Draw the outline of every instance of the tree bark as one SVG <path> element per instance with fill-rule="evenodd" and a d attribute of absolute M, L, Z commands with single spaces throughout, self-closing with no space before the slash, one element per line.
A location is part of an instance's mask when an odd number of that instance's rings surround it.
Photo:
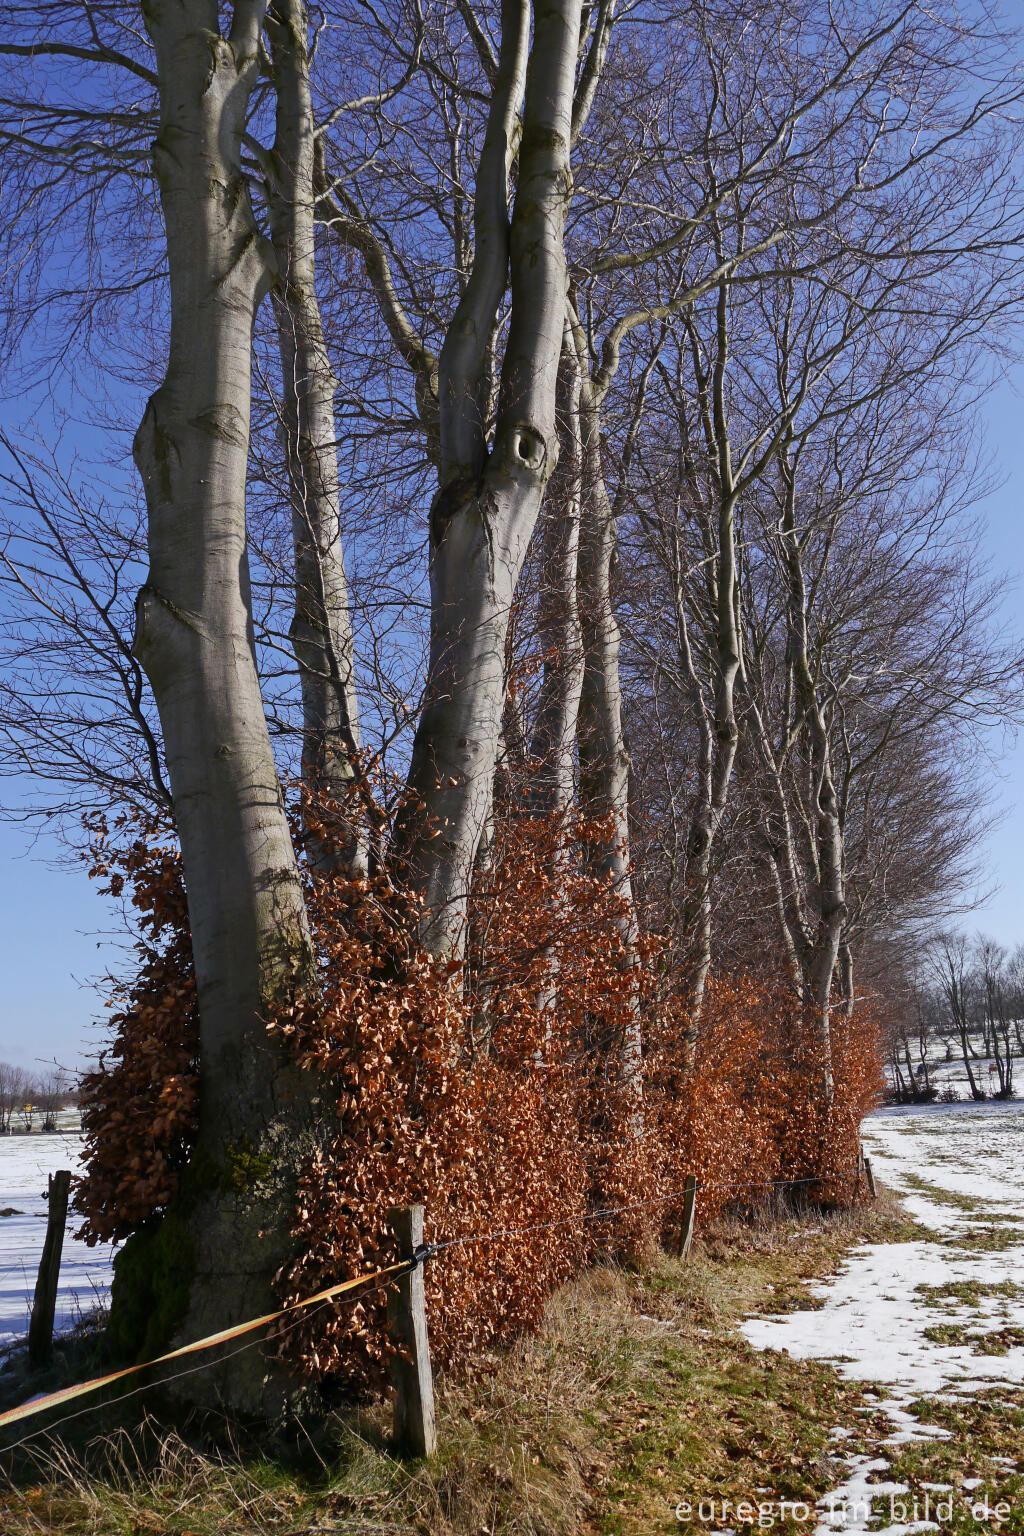
<path fill-rule="evenodd" d="M 845 893 L 845 848 L 841 815 L 833 770 L 829 731 L 811 670 L 807 614 L 807 593 L 796 521 L 796 467 L 785 457 L 782 467 L 787 489 L 781 528 L 783 553 L 789 585 L 787 634 L 797 702 L 810 744 L 815 771 L 814 828 L 817 881 L 817 923 L 807 970 L 807 985 L 813 1020 L 821 1044 L 825 1096 L 830 1100 L 834 1091 L 831 1032 L 832 992 L 847 913 Z"/>
<path fill-rule="evenodd" d="M 266 1023 L 282 1005 L 314 988 L 315 974 L 302 893 L 266 725 L 254 655 L 246 549 L 245 486 L 250 410 L 251 337 L 255 310 L 275 276 L 273 254 L 256 229 L 241 170 L 241 143 L 248 101 L 256 76 L 263 5 L 237 3 L 223 35 L 214 0 L 155 0 L 144 10 L 159 75 L 160 124 L 152 155 L 166 225 L 171 321 L 167 374 L 148 404 L 134 444 L 149 511 L 149 574 L 137 598 L 135 648 L 150 680 L 160 713 L 185 876 L 201 1017 L 199 1137 L 177 1206 L 164 1220 L 162 1241 L 144 1232 L 119 1272 L 121 1301 L 143 1270 L 168 1332 L 190 1339 L 271 1309 L 273 1275 L 288 1252 L 293 1171 L 312 1108 L 309 1085 L 268 1038 Z M 255 1348 L 183 1379 L 180 1394 L 263 1416 L 280 1411 L 296 1390 Z"/>
<path fill-rule="evenodd" d="M 687 1038 L 691 1051 L 695 1047 L 712 952 L 711 859 L 727 805 L 739 740 L 734 699 L 742 662 L 735 526 L 739 490 L 735 478 L 726 393 L 729 346 L 729 284 L 722 281 L 717 290 L 714 363 L 705 375 L 695 340 L 691 346 L 698 385 L 701 424 L 707 452 L 714 502 L 707 518 L 711 558 L 707 563 L 708 648 L 711 656 L 710 707 L 687 646 L 687 662 L 699 724 L 701 744 L 697 794 L 692 815 L 687 850 L 687 924 L 693 933 L 692 956 L 687 984 Z M 686 625 L 680 571 L 677 575 L 677 597 L 681 624 Z"/>
<path fill-rule="evenodd" d="M 969 1040 L 969 1031 L 966 1022 L 958 1019 L 957 1028 L 969 1087 L 972 1099 L 979 1102 L 984 1099 L 986 1095 L 976 1082 L 971 1064 L 971 1050 Z"/>
<path fill-rule="evenodd" d="M 563 820 L 575 799 L 576 739 L 584 671 L 584 655 L 577 590 L 582 500 L 582 446 L 580 430 L 580 371 L 572 334 L 567 325 L 559 376 L 558 426 L 560 444 L 558 466 L 548 491 L 543 512 L 539 638 L 544 657 L 542 683 L 530 748 L 532 762 L 531 805 L 537 814 Z"/>
<path fill-rule="evenodd" d="M 306 786 L 332 803 L 327 838 L 313 837 L 312 857 L 319 867 L 365 874 L 368 862 L 366 829 L 357 807 L 357 759 L 360 745 L 358 701 L 354 682 L 354 646 L 340 528 L 340 498 L 334 405 L 337 386 L 323 334 L 315 277 L 315 135 L 309 75 L 308 24 L 303 0 L 274 0 L 268 18 L 276 93 L 276 135 L 265 169 L 271 234 L 279 275 L 272 293 L 282 367 L 282 422 L 292 514 L 296 602 L 290 634 L 300 673 L 303 717 L 302 771 Z"/>
<path fill-rule="evenodd" d="M 556 915 L 564 913 L 564 886 L 569 870 L 568 816 L 574 802 L 576 786 L 576 744 L 584 670 L 584 654 L 577 594 L 582 498 L 582 446 L 580 434 L 580 370 L 571 328 L 566 322 L 558 381 L 557 420 L 560 456 L 542 510 L 541 579 L 539 638 L 544 658 L 541 689 L 530 746 L 531 773 L 529 805 L 532 813 L 552 821 L 558 841 L 551 856 L 551 899 Z M 538 1006 L 550 1020 L 557 1008 L 559 963 L 555 946 L 548 950 Z"/>
<path fill-rule="evenodd" d="M 711 867 L 713 851 L 726 808 L 740 736 L 735 715 L 735 688 L 740 666 L 739 626 L 737 621 L 735 547 L 735 497 L 724 494 L 718 509 L 718 557 L 716 566 L 715 663 L 712 710 L 708 712 L 699 683 L 695 691 L 700 735 L 698 794 L 691 823 L 687 852 L 687 879 L 691 892 L 687 910 L 692 932 L 693 954 L 688 981 L 688 1038 L 695 1043 L 712 956 L 712 908 Z"/>
<path fill-rule="evenodd" d="M 839 951 L 839 965 L 841 984 L 841 992 L 844 1017 L 848 1020 L 852 1018 L 856 1005 L 856 997 L 854 979 L 854 961 L 852 945 L 847 937 L 841 940 Z"/>
<path fill-rule="evenodd" d="M 630 763 L 623 726 L 619 667 L 620 633 L 612 593 L 612 575 L 617 546 L 618 511 L 608 494 L 601 457 L 600 432 L 600 402 L 587 368 L 583 339 L 577 327 L 576 337 L 581 369 L 582 522 L 579 563 L 579 599 L 584 649 L 584 667 L 579 717 L 580 800 L 589 815 L 608 819 L 609 830 L 604 842 L 592 845 L 591 867 L 613 887 L 618 898 L 616 922 L 623 963 L 632 978 L 630 1015 L 621 1047 L 621 1071 L 624 1084 L 639 1104 L 642 1087 L 642 1034 L 639 1007 L 639 929 L 632 886 L 629 837 L 629 787 Z"/>
<path fill-rule="evenodd" d="M 798 856 L 782 770 L 783 755 L 792 743 L 784 741 L 779 751 L 773 744 L 758 699 L 748 690 L 748 714 L 755 742 L 771 787 L 774 812 L 765 807 L 762 816 L 762 839 L 767 853 L 786 971 L 796 996 L 804 997 L 804 961 L 811 945 Z M 792 722 L 787 718 L 783 723 L 786 736 L 791 736 Z"/>
<path fill-rule="evenodd" d="M 489 812 L 505 692 L 505 645 L 512 600 L 545 489 L 557 459 L 556 384 L 566 304 L 565 221 L 571 196 L 570 131 L 580 27 L 580 0 L 537 0 L 525 87 L 517 189 L 511 224 L 507 212 L 507 186 L 514 146 L 529 22 L 528 5 L 504 0 L 501 49 L 477 181 L 474 260 L 467 287 L 447 334 L 439 363 L 441 483 L 431 509 L 431 628 L 428 679 L 408 776 L 408 798 L 397 821 L 392 846 L 396 868 L 424 897 L 423 944 L 435 955 L 460 958 L 464 952 L 468 895 L 476 851 Z M 488 449 L 484 398 L 488 359 L 509 264 L 511 268 L 511 318 L 501 373 L 494 444 Z"/>

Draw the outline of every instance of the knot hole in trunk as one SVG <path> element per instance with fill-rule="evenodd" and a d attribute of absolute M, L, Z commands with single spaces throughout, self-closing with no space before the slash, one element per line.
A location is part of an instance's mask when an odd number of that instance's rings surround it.
<path fill-rule="evenodd" d="M 543 435 L 530 426 L 520 425 L 513 428 L 511 434 L 512 454 L 518 466 L 534 471 L 540 469 L 545 459 L 546 447 Z"/>

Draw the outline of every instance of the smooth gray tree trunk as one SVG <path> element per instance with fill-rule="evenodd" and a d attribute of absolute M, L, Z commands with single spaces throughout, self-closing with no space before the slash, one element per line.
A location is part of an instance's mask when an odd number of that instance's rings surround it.
<path fill-rule="evenodd" d="M 327 842 L 315 838 L 311 853 L 318 866 L 365 874 L 367 867 L 367 837 L 358 799 L 359 712 L 354 677 L 354 646 L 340 527 L 340 499 L 334 402 L 337 385 L 325 343 L 316 288 L 314 192 L 315 136 L 309 76 L 308 23 L 303 0 L 275 0 L 268 12 L 276 102 L 276 136 L 265 166 L 270 226 L 280 276 L 272 292 L 282 369 L 282 422 L 292 514 L 295 587 L 294 614 L 290 634 L 300 673 L 303 715 L 302 775 L 307 786 L 334 803 Z"/>
<path fill-rule="evenodd" d="M 179 1339 L 195 1338 L 271 1309 L 273 1276 L 288 1253 L 294 1173 L 311 1113 L 310 1086 L 268 1036 L 266 1023 L 282 1005 L 314 988 L 312 953 L 301 888 L 266 725 L 254 655 L 246 549 L 245 486 L 250 410 L 251 337 L 256 308 L 275 277 L 273 254 L 257 230 L 248 199 L 239 152 L 248 100 L 255 81 L 263 5 L 236 3 L 224 34 L 214 0 L 152 0 L 143 14 L 156 51 L 161 118 L 152 156 L 166 224 L 171 318 L 167 374 L 148 405 L 134 445 L 149 510 L 149 574 L 138 596 L 135 647 L 153 688 L 161 719 L 186 882 L 201 1019 L 199 1138 L 157 1267 L 147 1278 L 167 1325 Z M 176 1390 L 190 1398 L 262 1415 L 276 1413 L 293 1397 L 293 1385 L 257 1348 L 184 1378 Z"/>
<path fill-rule="evenodd" d="M 736 543 L 736 517 L 739 492 L 733 460 L 726 387 L 729 360 L 729 284 L 719 284 L 716 307 L 716 341 L 713 360 L 702 396 L 701 417 L 712 472 L 710 477 L 717 502 L 711 517 L 714 557 L 708 568 L 709 641 L 714 660 L 711 684 L 712 706 L 709 712 L 700 685 L 695 692 L 702 738 L 699 791 L 692 814 L 687 857 L 687 877 L 690 888 L 688 907 L 693 914 L 694 950 L 689 982 L 687 1039 L 691 1047 L 695 1044 L 712 956 L 712 909 L 711 870 L 713 853 L 727 804 L 740 739 L 734 699 L 742 664 Z"/>
<path fill-rule="evenodd" d="M 688 983 L 688 1039 L 695 1041 L 712 957 L 712 856 L 726 808 L 740 738 L 735 710 L 735 693 L 741 662 L 737 605 L 735 545 L 735 497 L 728 491 L 721 498 L 718 510 L 718 552 L 713 593 L 715 658 L 712 712 L 707 711 L 702 688 L 696 690 L 700 736 L 698 793 L 691 821 L 687 852 L 687 878 L 690 888 L 687 912 L 692 935 L 693 956 Z"/>
<path fill-rule="evenodd" d="M 579 706 L 578 742 L 581 804 L 591 815 L 605 819 L 608 830 L 603 844 L 592 846 L 592 867 L 613 886 L 618 897 L 617 926 L 624 964 L 631 979 L 629 1016 L 621 1046 L 621 1077 L 634 1101 L 633 1129 L 642 1129 L 642 1024 L 640 1014 L 639 927 L 632 886 L 630 847 L 630 762 L 624 730 L 619 662 L 621 637 L 612 592 L 613 571 L 617 553 L 618 521 L 625 497 L 630 466 L 644 410 L 647 388 L 661 345 L 653 351 L 635 389 L 614 499 L 608 494 L 601 449 L 601 410 L 622 356 L 618 346 L 606 351 L 600 367 L 593 372 L 588 339 L 574 302 L 569 306 L 569 320 L 579 368 L 579 439 L 581 459 L 581 530 L 578 566 L 578 601 L 584 650 L 583 682 Z M 597 21 L 598 30 L 611 27 L 615 6 L 606 5 Z M 577 113 L 576 130 L 581 131 L 586 112 Z"/>
<path fill-rule="evenodd" d="M 848 1021 L 853 1015 L 856 1005 L 854 962 L 852 946 L 845 936 L 840 943 L 839 964 L 843 1013 Z"/>
<path fill-rule="evenodd" d="M 544 658 L 541 687 L 530 747 L 532 761 L 531 808 L 539 814 L 563 821 L 574 800 L 576 785 L 576 740 L 584 667 L 584 655 L 577 587 L 578 581 L 582 492 L 582 451 L 580 409 L 581 376 L 574 341 L 567 325 L 559 376 L 559 462 L 545 499 L 540 556 L 541 586 L 538 637 Z"/>
<path fill-rule="evenodd" d="M 541 585 L 538 636 L 543 655 L 542 683 L 529 750 L 531 773 L 529 806 L 532 813 L 550 820 L 558 838 L 551 860 L 551 899 L 557 916 L 564 912 L 563 890 L 571 860 L 568 818 L 575 800 L 577 732 L 585 662 L 577 592 L 582 498 L 582 445 L 580 433 L 580 371 L 572 331 L 567 323 L 558 380 L 559 459 L 546 496 L 542 516 L 540 560 Z M 545 977 L 539 996 L 539 1009 L 551 1019 L 557 1009 L 559 964 L 554 947 L 546 956 Z"/>
<path fill-rule="evenodd" d="M 828 726 L 811 669 L 807 612 L 807 592 L 797 528 L 795 477 L 786 460 L 782 467 L 789 480 L 781 530 L 783 549 L 789 585 L 787 633 L 796 700 L 811 749 L 816 790 L 814 800 L 814 854 L 817 918 L 806 971 L 808 999 L 822 1051 L 825 1096 L 830 1099 L 834 1090 L 831 1029 L 832 995 L 847 914 L 845 894 L 845 845 L 839 801 L 836 790 Z"/>
<path fill-rule="evenodd" d="M 803 884 L 782 764 L 792 742 L 794 728 L 792 720 L 785 720 L 786 739 L 778 751 L 773 743 L 757 697 L 748 688 L 747 705 L 752 736 L 770 787 L 774 810 L 764 809 L 761 832 L 771 878 L 787 976 L 797 997 L 804 998 L 804 966 L 812 942 L 803 891 Z M 852 989 L 852 956 L 850 952 L 850 984 Z"/>
<path fill-rule="evenodd" d="M 617 545 L 617 510 L 609 496 L 603 472 L 600 441 L 600 405 L 588 374 L 584 372 L 581 396 L 581 419 L 583 512 L 579 564 L 579 600 L 584 646 L 584 670 L 579 717 L 580 800 L 588 814 L 608 820 L 608 834 L 592 852 L 592 868 L 612 885 L 618 898 L 616 921 L 623 960 L 632 979 L 630 1018 L 621 1047 L 621 1069 L 624 1082 L 639 1104 L 642 1088 L 642 1035 L 639 1008 L 639 930 L 632 886 L 629 837 L 629 787 L 630 763 L 623 725 L 619 667 L 620 633 L 612 593 L 612 574 Z"/>
<path fill-rule="evenodd" d="M 439 368 L 440 486 L 430 511 L 431 629 L 427 687 L 408 774 L 408 799 L 397 821 L 393 842 L 394 865 L 424 898 L 422 942 L 436 956 L 461 957 L 465 947 L 467 904 L 477 846 L 488 820 L 506 687 L 505 647 L 512 600 L 544 493 L 557 459 L 556 386 L 566 304 L 565 220 L 571 197 L 570 135 L 581 16 L 581 0 L 537 0 L 528 66 L 529 6 L 504 0 L 500 54 L 476 187 L 474 259 L 467 287 L 446 336 Z M 485 397 L 497 312 L 511 272 L 511 315 L 500 380 L 493 445 L 487 445 Z M 522 100 L 515 209 L 508 219 L 508 184 Z"/>

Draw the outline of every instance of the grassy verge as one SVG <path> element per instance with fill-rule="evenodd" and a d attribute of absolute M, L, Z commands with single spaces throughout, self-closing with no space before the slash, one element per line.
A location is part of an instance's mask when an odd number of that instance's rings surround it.
<path fill-rule="evenodd" d="M 480 1358 L 464 1379 L 438 1382 L 439 1454 L 428 1464 L 403 1465 L 386 1452 L 387 1405 L 336 1420 L 301 1467 L 249 1452 L 212 1455 L 154 1423 L 70 1446 L 52 1444 L 0 1489 L 0 1529 L 8 1536 L 305 1536 L 563 1536 L 581 1530 L 600 1536 L 680 1530 L 676 1505 L 766 1500 L 814 1501 L 835 1483 L 833 1426 L 869 1427 L 871 1407 L 829 1367 L 751 1350 L 736 1327 L 744 1316 L 807 1304 L 806 1281 L 833 1271 L 852 1242 L 907 1239 L 917 1233 L 885 1193 L 875 1205 L 852 1214 L 718 1225 L 683 1264 L 658 1253 L 635 1271 L 599 1266 L 553 1297 L 541 1332 L 506 1353 Z M 807 1531 L 805 1520 L 774 1527 Z"/>

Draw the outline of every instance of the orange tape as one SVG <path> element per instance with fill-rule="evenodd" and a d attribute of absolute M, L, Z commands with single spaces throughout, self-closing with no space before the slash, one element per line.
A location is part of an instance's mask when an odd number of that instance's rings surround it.
<path fill-rule="evenodd" d="M 370 1274 L 355 1277 L 288 1306 L 250 1321 L 205 1337 L 148 1361 L 81 1383 L 35 1399 L 0 1414 L 0 1427 L 16 1422 L 52 1407 L 68 1402 L 141 1371 L 232 1340 L 293 1312 L 333 1298 L 364 1284 L 368 1284 L 409 1267 L 406 1260 Z"/>

